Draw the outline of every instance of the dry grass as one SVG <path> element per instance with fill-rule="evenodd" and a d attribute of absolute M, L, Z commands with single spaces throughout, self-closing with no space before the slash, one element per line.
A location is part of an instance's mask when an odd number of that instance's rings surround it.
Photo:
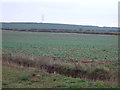
<path fill-rule="evenodd" d="M 85 78 L 93 81 L 96 80 L 98 80 L 104 84 L 104 85 L 109 86 L 118 86 L 118 71 L 112 72 L 111 71 L 108 67 L 104 66 L 107 64 L 107 65 L 110 63 L 103 64 L 99 64 L 99 62 L 91 63 L 76 63 L 66 62 L 66 63 L 59 60 L 53 60 L 52 58 L 45 56 L 35 56 L 33 55 L 31 56 L 23 54 L 13 53 L 3 53 L 2 56 L 3 63 L 11 64 L 15 65 L 13 64 L 25 67 L 33 67 L 39 69 L 43 69 L 50 73 L 57 73 L 62 74 L 66 76 L 75 77 Z"/>

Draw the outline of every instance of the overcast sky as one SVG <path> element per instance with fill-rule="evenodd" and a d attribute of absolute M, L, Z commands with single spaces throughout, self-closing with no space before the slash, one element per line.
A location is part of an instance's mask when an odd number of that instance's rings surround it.
<path fill-rule="evenodd" d="M 2 15 L 2 20 L 0 20 L 0 21 L 5 22 L 42 22 L 42 15 L 44 15 L 44 23 L 60 23 L 69 24 L 88 25 L 104 26 L 117 27 L 118 25 L 118 1 L 120 0 L 3 0 L 1 1 Z"/>

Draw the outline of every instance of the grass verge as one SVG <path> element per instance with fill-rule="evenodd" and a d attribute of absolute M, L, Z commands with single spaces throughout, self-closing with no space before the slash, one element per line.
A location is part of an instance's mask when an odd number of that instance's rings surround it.
<path fill-rule="evenodd" d="M 31 69 L 25 68 L 20 68 L 13 66 L 3 64 L 3 80 L 2 84 L 3 88 L 102 88 L 107 87 L 97 82 L 89 82 L 83 79 L 78 78 L 74 78 L 68 77 L 62 75 L 56 74 L 51 74 L 46 72 L 42 70 Z"/>
<path fill-rule="evenodd" d="M 108 87 L 118 87 L 118 69 L 115 70 L 117 71 L 112 71 L 107 67 L 109 63 L 101 64 L 98 63 L 100 62 L 93 63 L 89 63 L 85 64 L 81 63 L 77 63 L 65 62 L 57 60 L 53 60 L 53 59 L 49 57 L 35 56 L 29 56 L 24 54 L 12 53 L 3 53 L 3 63 L 7 63 L 9 65 L 17 65 L 24 68 L 36 68 L 38 70 L 44 70 L 48 72 L 48 73 L 64 75 L 65 76 L 76 78 L 79 78 L 90 79 L 88 80 L 93 81 L 97 80 L 101 82 L 102 82 L 102 84 Z M 29 81 L 31 79 L 35 80 L 36 82 L 39 77 L 34 74 L 28 74 L 26 75 L 25 75 L 19 78 L 20 79 L 23 81 Z M 77 87 L 77 85 L 73 85 L 74 86 L 72 87 Z M 64 86 L 64 85 L 61 87 L 67 87 L 66 85 Z M 6 83 L 3 83 L 3 85 L 6 85 Z M 72 85 L 72 84 L 69 83 L 69 85 Z"/>

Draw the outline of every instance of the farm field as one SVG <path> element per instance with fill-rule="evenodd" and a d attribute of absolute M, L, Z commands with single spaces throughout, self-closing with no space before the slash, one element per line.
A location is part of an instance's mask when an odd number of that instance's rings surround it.
<path fill-rule="evenodd" d="M 30 88 L 33 87 L 45 87 L 42 83 L 43 82 L 49 86 L 45 86 L 47 87 L 60 88 L 60 87 L 73 88 L 82 88 L 86 87 L 88 88 L 93 87 L 97 88 L 106 87 L 120 87 L 118 84 L 118 77 L 120 73 L 118 71 L 120 63 L 118 61 L 118 36 L 116 35 L 103 35 L 87 34 L 65 33 L 60 33 L 38 32 L 25 32 L 11 31 L 7 31 L 3 30 L 2 33 L 2 38 L 3 70 L 3 87 L 15 87 L 17 86 L 21 88 L 24 87 Z M 39 71 L 37 73 L 33 71 L 27 72 L 22 71 L 18 66 L 29 70 L 28 68 L 35 68 Z M 42 80 L 40 79 L 36 81 L 31 81 L 31 77 L 36 77 L 36 74 L 38 78 L 38 76 L 42 76 Z M 17 84 L 14 83 L 18 80 Z M 13 76 L 13 71 L 15 71 Z M 21 73 L 20 74 L 20 76 L 17 74 Z M 41 73 L 41 72 L 45 74 L 41 74 Z M 18 75 L 18 79 L 16 77 Z M 16 67 L 17 64 L 17 69 Z M 40 71 L 43 70 L 45 71 Z M 47 72 L 47 77 L 46 75 Z"/>
<path fill-rule="evenodd" d="M 19 53 L 23 53 L 31 55 L 49 56 L 53 57 L 57 57 L 69 60 L 79 60 L 77 61 L 86 60 L 98 60 L 96 59 L 105 60 L 118 60 L 118 36 L 105 35 L 101 35 L 83 34 L 79 34 L 71 33 L 73 34 L 63 33 L 56 33 L 32 32 L 21 32 L 7 31 L 3 31 L 2 33 L 3 37 L 2 38 L 3 52 L 10 52 Z"/>

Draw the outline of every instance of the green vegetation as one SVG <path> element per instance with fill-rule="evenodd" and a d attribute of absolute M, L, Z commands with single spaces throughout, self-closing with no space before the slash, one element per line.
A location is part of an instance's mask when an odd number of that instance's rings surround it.
<path fill-rule="evenodd" d="M 116 73 L 115 75 L 114 73 L 112 74 L 110 69 L 109 69 L 108 65 L 112 65 L 112 63 L 109 63 L 109 62 L 104 65 L 99 64 L 99 62 L 88 63 L 84 64 L 82 63 L 78 63 L 66 62 L 58 60 L 53 60 L 52 58 L 43 56 L 44 57 L 40 56 L 29 56 L 24 54 L 12 53 L 6 53 L 2 54 L 3 57 L 1 58 L 5 61 L 2 62 L 14 65 L 16 65 L 24 67 L 32 67 L 38 69 L 45 69 L 47 72 L 52 73 L 57 73 L 67 76 L 83 78 L 86 78 L 94 80 L 100 79 L 98 80 L 103 80 L 107 79 L 108 80 L 115 76 L 116 74 L 116 79 L 117 77 Z M 25 79 L 26 81 L 26 77 L 22 77 Z M 117 69 L 117 68 L 118 67 L 114 68 Z M 117 74 L 117 71 L 116 72 Z"/>
<path fill-rule="evenodd" d="M 89 88 L 103 88 L 108 86 L 105 86 L 97 82 L 93 82 L 91 81 L 89 82 L 85 80 L 77 78 L 66 77 L 62 75 L 55 74 L 51 74 L 44 72 L 46 71 L 39 70 L 39 71 L 32 69 L 19 68 L 11 66 L 3 65 L 3 88 L 59 88 L 57 87 L 62 88 L 86 88 L 84 87 Z"/>
<path fill-rule="evenodd" d="M 3 35 L 2 39 L 3 49 L 2 47 L 3 71 L 3 87 L 6 87 L 11 88 L 9 87 L 31 88 L 35 87 L 36 88 L 41 87 L 39 88 L 46 87 L 44 88 L 51 87 L 56 88 L 58 87 L 71 88 L 96 87 L 94 88 L 109 87 L 118 87 L 118 77 L 120 73 L 118 73 L 118 68 L 119 62 L 111 62 L 112 61 L 118 60 L 118 36 L 104 35 L 81 34 L 69 33 L 59 33 L 27 32 L 7 31 L 3 31 L 2 34 Z M 93 63 L 82 63 L 79 61 L 93 61 Z M 110 62 L 108 62 L 102 62 L 98 60 L 106 60 Z M 96 80 L 98 81 L 93 81 Z"/>
<path fill-rule="evenodd" d="M 79 60 L 77 61 L 84 60 L 94 60 L 98 59 L 107 60 L 118 60 L 118 36 L 102 35 L 96 35 L 88 34 L 90 35 L 81 34 L 77 34 L 71 33 L 73 34 L 61 33 L 51 33 L 33 32 L 21 32 L 7 31 L 3 31 L 3 43 L 2 41 L 3 47 L 3 52 L 10 52 L 19 53 L 23 53 L 31 55 L 37 55 L 44 56 L 57 57 L 69 60 Z"/>
<path fill-rule="evenodd" d="M 85 30 L 89 31 L 93 31 L 96 32 L 94 31 L 98 32 L 100 31 L 101 32 L 107 32 L 105 31 L 110 32 L 117 32 L 118 30 L 118 28 L 116 27 L 102 27 L 94 26 L 80 25 L 76 25 L 62 24 L 48 23 L 27 23 L 23 22 L 21 23 L 17 23 L 13 22 L 15 23 L 2 23 L 2 28 L 7 29 L 14 29 L 18 30 L 16 29 L 23 30 L 33 30 L 33 31 L 37 30 L 38 31 L 43 30 L 44 31 L 53 30 L 58 31 L 56 30 L 71 31 L 87 31 Z"/>

